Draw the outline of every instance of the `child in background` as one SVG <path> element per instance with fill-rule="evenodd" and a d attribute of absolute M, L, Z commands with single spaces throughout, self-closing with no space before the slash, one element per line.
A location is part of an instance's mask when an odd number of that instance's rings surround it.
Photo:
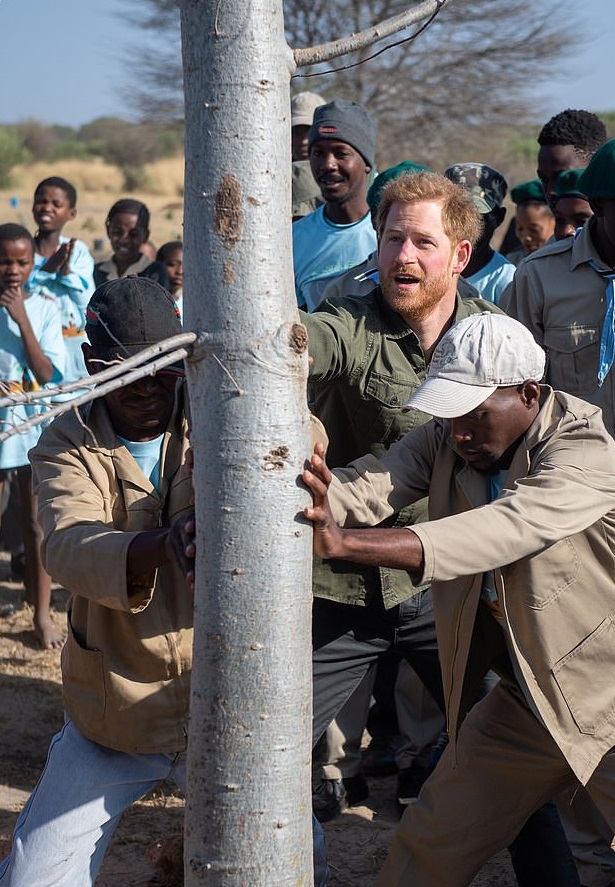
<path fill-rule="evenodd" d="M 165 265 L 169 280 L 169 290 L 174 299 L 181 318 L 183 311 L 183 245 L 181 241 L 174 241 L 163 244 L 160 248 L 156 256 L 157 261 Z"/>
<path fill-rule="evenodd" d="M 168 277 L 166 268 L 161 262 L 153 260 L 141 251 L 149 238 L 149 228 L 150 214 L 145 204 L 136 200 L 125 198 L 117 201 L 110 209 L 106 222 L 106 229 L 113 252 L 111 258 L 95 265 L 94 272 L 94 281 L 96 288 L 107 280 L 116 279 L 129 275 L 135 275 L 152 279 L 168 289 Z"/>
<path fill-rule="evenodd" d="M 0 335 L 0 390 L 4 393 L 33 390 L 50 383 L 61 382 L 65 364 L 65 352 L 60 315 L 54 298 L 25 288 L 34 266 L 35 243 L 29 232 L 21 226 L 11 223 L 0 225 Z M 62 634 L 52 623 L 50 611 L 51 582 L 42 565 L 40 554 L 40 533 L 37 521 L 36 500 L 32 490 L 31 471 L 27 453 L 36 444 L 41 430 L 38 426 L 0 442 L 0 499 L 3 484 L 9 470 L 16 469 L 20 497 L 23 539 L 25 551 L 25 577 L 26 599 L 34 606 L 34 630 L 40 645 L 47 649 L 61 646 Z M 34 403 L 0 408 L 0 430 L 22 423 L 42 409 Z"/>
<path fill-rule="evenodd" d="M 516 206 L 515 228 L 517 237 L 521 245 L 519 249 L 507 255 L 508 260 L 517 265 L 526 256 L 543 247 L 553 237 L 555 226 L 555 219 L 546 201 L 542 184 L 538 178 L 514 187 L 511 191 L 511 197 Z"/>
<path fill-rule="evenodd" d="M 94 262 L 85 242 L 61 235 L 65 224 L 76 217 L 77 192 L 74 186 L 64 179 L 56 176 L 41 180 L 35 191 L 32 211 L 37 230 L 34 239 L 36 248 L 33 271 L 27 286 L 35 291 L 54 296 L 60 309 L 62 327 L 67 353 L 67 363 L 63 381 L 71 381 L 88 376 L 80 346 L 85 339 L 85 309 L 94 290 L 93 272 Z"/>

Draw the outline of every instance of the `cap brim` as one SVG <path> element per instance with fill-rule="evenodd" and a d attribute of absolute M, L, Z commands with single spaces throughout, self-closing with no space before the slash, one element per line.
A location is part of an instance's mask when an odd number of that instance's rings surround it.
<path fill-rule="evenodd" d="M 495 392 L 498 386 L 480 386 L 464 384 L 456 381 L 434 377 L 427 379 L 402 407 L 403 411 L 418 410 L 439 418 L 456 418 L 462 416 L 476 408 Z"/>

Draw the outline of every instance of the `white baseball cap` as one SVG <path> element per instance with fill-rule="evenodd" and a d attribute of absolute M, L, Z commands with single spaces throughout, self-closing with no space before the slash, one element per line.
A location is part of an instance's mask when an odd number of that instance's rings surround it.
<path fill-rule="evenodd" d="M 448 330 L 434 350 L 426 380 L 403 406 L 403 410 L 419 410 L 441 418 L 454 418 L 462 416 L 476 408 L 500 387 L 513 386 L 528 380 L 540 381 L 544 373 L 546 355 L 526 327 L 507 315 L 485 312 L 467 317 Z"/>

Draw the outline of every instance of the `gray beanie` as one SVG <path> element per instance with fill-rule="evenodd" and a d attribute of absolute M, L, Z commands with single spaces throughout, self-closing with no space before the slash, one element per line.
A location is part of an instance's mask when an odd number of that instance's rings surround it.
<path fill-rule="evenodd" d="M 370 167 L 374 168 L 377 128 L 377 124 L 361 104 L 341 99 L 337 99 L 318 107 L 314 112 L 313 122 L 308 135 L 308 142 L 310 149 L 314 142 L 325 139 L 342 141 L 348 144 L 360 153 Z"/>

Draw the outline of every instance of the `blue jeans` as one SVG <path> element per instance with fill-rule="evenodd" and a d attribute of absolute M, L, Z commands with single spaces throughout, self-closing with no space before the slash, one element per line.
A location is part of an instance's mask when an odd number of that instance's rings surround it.
<path fill-rule="evenodd" d="M 124 811 L 163 779 L 172 778 L 181 790 L 185 792 L 185 754 L 131 754 L 108 749 L 84 737 L 71 721 L 67 721 L 61 731 L 52 739 L 45 768 L 15 826 L 11 855 L 0 864 L 0 886 L 12 887 L 90 887 L 94 884 L 110 841 Z M 314 820 L 314 851 L 315 887 L 327 887 L 327 871 L 324 835 L 319 823 Z"/>
<path fill-rule="evenodd" d="M 163 779 L 171 777 L 183 791 L 185 787 L 185 754 L 132 754 L 114 751 L 99 745 L 82 736 L 70 720 L 59 733 L 53 737 L 43 773 L 19 817 L 15 828 L 11 855 L 0 864 L 0 884 L 5 887 L 45 887 L 52 883 L 58 887 L 91 887 L 94 883 L 107 848 L 124 811 Z"/>

